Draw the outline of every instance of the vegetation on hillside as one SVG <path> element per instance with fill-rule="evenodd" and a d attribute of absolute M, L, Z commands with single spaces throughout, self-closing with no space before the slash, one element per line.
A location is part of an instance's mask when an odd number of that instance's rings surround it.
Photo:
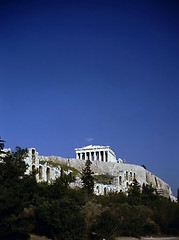
<path fill-rule="evenodd" d="M 87 160 L 85 164 L 85 167 L 82 172 L 83 176 L 82 175 L 83 189 L 85 189 L 88 194 L 88 196 L 91 196 L 93 194 L 94 184 L 94 180 L 92 174 L 94 173 L 92 172 L 90 167 L 92 163 L 90 160 Z"/>
<path fill-rule="evenodd" d="M 107 184 L 111 184 L 113 180 L 113 177 L 107 174 L 103 175 L 93 175 L 93 178 L 96 183 Z"/>
<path fill-rule="evenodd" d="M 35 172 L 29 175 L 24 175 L 27 167 L 23 160 L 26 155 L 26 151 L 20 148 L 16 148 L 15 152 L 6 154 L 6 156 L 1 157 L 0 166 L 0 239 L 4 240 L 29 239 L 29 233 L 44 235 L 52 239 L 56 240 L 107 239 L 111 240 L 119 236 L 131 236 L 135 237 L 157 235 L 162 234 L 179 235 L 179 203 L 175 203 L 156 194 L 154 189 L 150 186 L 143 186 L 141 190 L 136 180 L 132 184 L 129 189 L 128 195 L 122 193 L 112 193 L 106 196 L 99 196 L 93 195 L 93 188 L 94 184 L 92 174 L 90 167 L 90 163 L 87 163 L 83 172 L 83 179 L 84 187 L 81 189 L 71 189 L 69 186 L 70 176 L 64 174 L 49 186 L 46 182 L 36 183 Z M 1 150 L 4 149 L 2 144 Z"/>

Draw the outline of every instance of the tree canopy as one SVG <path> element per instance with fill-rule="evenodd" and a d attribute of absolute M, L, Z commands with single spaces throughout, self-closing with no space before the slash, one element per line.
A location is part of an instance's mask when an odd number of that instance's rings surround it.
<path fill-rule="evenodd" d="M 83 188 L 86 189 L 86 190 L 88 194 L 89 195 L 93 194 L 94 184 L 94 180 L 92 174 L 94 173 L 91 170 L 91 164 L 92 164 L 90 160 L 87 160 L 85 164 L 85 169 L 84 167 L 82 174 L 83 172 L 82 180 L 83 184 Z"/>
<path fill-rule="evenodd" d="M 36 182 L 36 171 L 26 176 L 26 170 L 27 166 L 24 161 L 28 150 L 17 147 L 14 152 L 6 154 L 0 162 L 0 240 L 24 240 L 29 238 L 29 233 L 34 233 L 47 236 L 54 240 L 73 240 L 94 239 L 98 240 L 104 238 L 110 240 L 120 236 L 141 237 L 139 236 L 166 234 L 173 235 L 179 234 L 179 203 L 175 203 L 158 195 L 155 190 L 151 185 L 146 185 L 140 186 L 136 179 L 132 183 L 127 194 L 122 192 L 118 193 L 111 193 L 104 196 L 99 196 L 93 195 L 94 181 L 91 169 L 91 162 L 87 161 L 83 170 L 83 189 L 73 189 L 68 186 L 72 178 L 64 174 L 55 181 L 50 184 L 46 182 Z"/>

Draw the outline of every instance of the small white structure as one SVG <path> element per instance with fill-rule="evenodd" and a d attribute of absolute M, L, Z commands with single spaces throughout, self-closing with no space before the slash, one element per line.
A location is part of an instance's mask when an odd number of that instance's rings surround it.
<path fill-rule="evenodd" d="M 115 153 L 111 150 L 110 146 L 106 146 L 91 145 L 84 147 L 75 149 L 76 153 L 76 158 L 82 160 L 98 161 L 105 162 L 117 162 Z"/>

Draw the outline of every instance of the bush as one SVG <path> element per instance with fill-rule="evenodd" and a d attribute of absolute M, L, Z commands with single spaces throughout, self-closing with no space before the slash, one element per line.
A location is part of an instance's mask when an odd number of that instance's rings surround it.
<path fill-rule="evenodd" d="M 83 216 L 80 212 L 80 209 L 72 199 L 66 198 L 64 198 L 60 200 L 56 200 L 46 201 L 36 208 L 35 214 L 36 220 L 36 232 L 40 234 L 45 235 L 51 238 L 56 239 L 70 240 L 73 239 L 73 240 L 82 239 L 85 233 L 85 221 Z"/>
<path fill-rule="evenodd" d="M 107 210 L 103 212 L 102 213 L 97 219 L 96 223 L 92 226 L 91 231 L 92 233 L 96 233 L 97 239 L 98 237 L 103 239 L 103 238 L 112 240 L 113 239 L 117 236 L 117 232 L 118 220 L 116 216 L 108 210 Z M 93 234 L 94 236 L 96 235 L 94 234 Z"/>

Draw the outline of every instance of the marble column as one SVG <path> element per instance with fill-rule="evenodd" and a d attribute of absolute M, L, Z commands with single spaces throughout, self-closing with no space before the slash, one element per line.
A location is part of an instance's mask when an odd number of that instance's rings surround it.
<path fill-rule="evenodd" d="M 96 161 L 96 153 L 97 152 L 93 151 L 93 160 Z"/>
<path fill-rule="evenodd" d="M 92 152 L 90 150 L 89 155 L 89 160 L 92 161 Z"/>
<path fill-rule="evenodd" d="M 109 162 L 109 151 L 107 151 L 106 154 L 106 162 Z"/>

